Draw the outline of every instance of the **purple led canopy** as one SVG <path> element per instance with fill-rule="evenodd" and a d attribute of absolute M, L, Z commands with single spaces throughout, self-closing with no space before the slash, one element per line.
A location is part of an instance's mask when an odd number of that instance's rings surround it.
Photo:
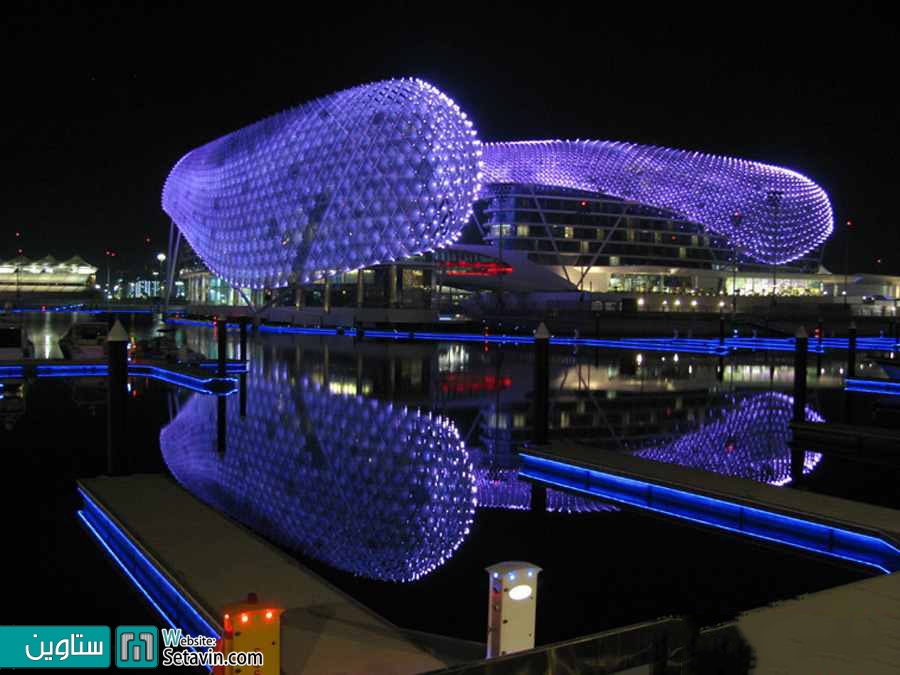
<path fill-rule="evenodd" d="M 247 416 L 240 418 L 238 397 L 229 397 L 225 455 L 217 453 L 216 397 L 194 396 L 159 434 L 163 458 L 175 478 L 194 495 L 289 550 L 308 555 L 343 570 L 369 578 L 392 581 L 413 581 L 448 561 L 469 533 L 475 510 L 475 483 L 469 456 L 455 426 L 448 419 L 371 399 L 333 394 L 301 377 L 295 386 L 280 378 L 267 381 L 255 377 L 248 379 Z"/>
<path fill-rule="evenodd" d="M 715 473 L 746 478 L 778 486 L 791 482 L 790 420 L 793 414 L 793 397 L 779 392 L 765 392 L 737 398 L 731 407 L 719 411 L 719 418 L 705 423 L 700 429 L 680 436 L 668 444 L 638 450 L 635 455 L 652 460 L 696 468 Z M 808 474 L 817 466 L 822 457 L 821 453 L 806 451 L 803 460 L 803 473 Z M 806 420 L 818 422 L 825 421 L 819 413 L 807 405 Z"/>
<path fill-rule="evenodd" d="M 415 78 L 360 85 L 310 102 L 268 118 L 190 151 L 174 166 L 164 185 L 162 204 L 195 251 L 212 271 L 233 285 L 256 288 L 285 286 L 429 251 L 453 243 L 471 217 L 473 204 L 480 188 L 480 144 L 471 123 L 452 100 L 431 85 Z"/>
<path fill-rule="evenodd" d="M 484 145 L 484 182 L 526 184 L 567 188 L 599 193 L 667 211 L 681 218 L 695 222 L 726 238 L 746 255 L 761 263 L 784 263 L 796 259 L 824 242 L 833 230 L 833 213 L 827 194 L 811 180 L 791 170 L 756 162 L 695 152 L 609 141 L 557 141 L 490 143 Z"/>

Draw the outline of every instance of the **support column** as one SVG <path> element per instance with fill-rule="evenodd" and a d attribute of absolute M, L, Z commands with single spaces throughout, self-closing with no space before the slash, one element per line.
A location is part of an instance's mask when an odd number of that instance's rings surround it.
<path fill-rule="evenodd" d="M 549 343 L 550 333 L 543 321 L 535 332 L 535 339 L 534 397 L 534 425 L 533 440 L 535 444 L 540 445 L 546 444 L 548 440 L 549 414 Z"/>
<path fill-rule="evenodd" d="M 851 321 L 849 329 L 847 360 L 847 378 L 854 378 L 855 376 L 856 357 L 857 345 L 857 329 L 855 321 Z"/>
<path fill-rule="evenodd" d="M 296 309 L 303 309 L 305 306 L 305 295 L 303 287 L 299 285 L 297 285 L 294 290 L 294 304 Z"/>
<path fill-rule="evenodd" d="M 398 270 L 396 265 L 390 265 L 388 269 L 389 281 L 389 307 L 393 308 L 397 306 L 397 293 L 398 289 L 397 278 L 397 272 Z"/>
<path fill-rule="evenodd" d="M 217 350 L 217 364 L 219 377 L 225 377 L 226 373 L 227 345 L 227 326 L 225 318 L 218 318 L 216 321 L 217 341 L 218 345 Z"/>
<path fill-rule="evenodd" d="M 324 292 L 323 307 L 324 313 L 330 313 L 331 309 L 331 278 L 325 278 Z"/>
<path fill-rule="evenodd" d="M 117 319 L 107 338 L 108 387 L 107 394 L 107 471 L 111 476 L 119 475 L 122 470 L 120 458 L 125 445 L 126 413 L 128 368 L 127 355 L 128 335 L 121 324 Z"/>
<path fill-rule="evenodd" d="M 808 348 L 808 337 L 805 329 L 802 325 L 796 333 L 795 344 L 794 369 L 794 385 L 793 394 L 794 398 L 793 411 L 793 422 L 804 422 L 806 418 L 807 378 Z"/>
<path fill-rule="evenodd" d="M 356 308 L 362 308 L 364 304 L 365 294 L 363 270 L 357 270 L 356 289 Z"/>

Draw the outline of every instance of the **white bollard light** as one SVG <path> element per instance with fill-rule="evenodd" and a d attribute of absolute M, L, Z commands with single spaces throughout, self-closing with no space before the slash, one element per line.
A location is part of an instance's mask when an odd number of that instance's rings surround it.
<path fill-rule="evenodd" d="M 542 569 L 534 564 L 520 561 L 510 561 L 495 564 L 485 569 L 489 575 L 489 593 L 487 647 L 487 658 L 534 648 L 534 641 L 537 595 L 537 578 Z"/>

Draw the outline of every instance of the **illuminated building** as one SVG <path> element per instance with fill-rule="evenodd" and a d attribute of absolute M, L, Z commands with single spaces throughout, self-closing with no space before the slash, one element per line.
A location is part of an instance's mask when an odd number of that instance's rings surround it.
<path fill-rule="evenodd" d="M 470 123 L 454 102 L 431 85 L 418 79 L 387 81 L 358 86 L 313 101 L 264 120 L 191 151 L 179 160 L 166 181 L 162 198 L 163 207 L 207 266 L 230 284 L 255 288 L 286 286 L 294 282 L 308 283 L 324 277 L 433 250 L 453 242 L 471 217 L 473 202 L 479 191 L 481 146 Z"/>
<path fill-rule="evenodd" d="M 11 299 L 22 295 L 39 294 L 43 297 L 62 295 L 86 294 L 91 292 L 94 285 L 97 268 L 76 255 L 64 261 L 59 261 L 49 255 L 41 259 L 33 260 L 23 256 L 0 262 L 0 297 Z"/>
<path fill-rule="evenodd" d="M 530 141 L 480 144 L 471 121 L 450 98 L 426 82 L 410 78 L 363 85 L 320 98 L 227 135 L 188 153 L 173 168 L 163 189 L 163 206 L 202 263 L 186 270 L 187 296 L 191 303 L 315 306 L 433 307 L 435 294 L 487 290 L 516 293 L 573 291 L 618 294 L 687 293 L 702 298 L 679 309 L 720 310 L 719 295 L 839 296 L 845 289 L 844 278 L 821 268 L 822 247 L 835 227 L 829 197 L 815 182 L 790 169 L 726 156 L 613 141 Z M 886 277 L 874 285 L 890 298 L 900 290 L 900 278 Z"/>

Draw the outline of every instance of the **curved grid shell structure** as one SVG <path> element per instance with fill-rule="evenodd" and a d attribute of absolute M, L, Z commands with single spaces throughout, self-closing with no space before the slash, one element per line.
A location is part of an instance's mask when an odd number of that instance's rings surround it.
<path fill-rule="evenodd" d="M 366 84 L 332 94 L 271 117 L 192 150 L 175 165 L 165 183 L 161 203 L 191 245 L 212 271 L 233 285 L 252 288 L 279 287 L 430 251 L 453 242 L 471 217 L 473 204 L 480 188 L 480 144 L 471 123 L 452 100 L 431 85 L 415 78 Z"/>
<path fill-rule="evenodd" d="M 241 419 L 236 396 L 227 400 L 228 423 L 224 456 L 216 451 L 216 398 L 196 394 L 159 434 L 163 458 L 175 478 L 194 495 L 289 550 L 296 551 L 360 576 L 389 581 L 413 581 L 446 562 L 469 534 L 475 510 L 475 480 L 467 451 L 454 424 L 444 418 L 363 397 L 335 395 L 303 378 L 295 386 L 276 381 L 253 380 L 248 381 L 247 415 Z"/>
<path fill-rule="evenodd" d="M 512 183 L 559 187 L 595 192 L 671 212 L 681 218 L 698 223 L 727 238 L 745 254 L 761 263 L 780 264 L 796 259 L 824 242 L 833 230 L 833 213 L 827 194 L 811 180 L 791 170 L 756 162 L 709 154 L 612 141 L 567 141 L 556 140 L 484 144 L 484 183 Z"/>
<path fill-rule="evenodd" d="M 666 445 L 641 449 L 633 454 L 647 459 L 696 468 L 715 473 L 745 478 L 782 487 L 791 482 L 790 421 L 793 415 L 793 397 L 779 392 L 765 392 L 738 398 L 731 408 L 722 410 L 720 418 L 709 423 L 698 430 L 681 436 Z M 822 459 L 821 453 L 806 451 L 803 458 L 803 475 L 812 472 Z M 811 407 L 806 406 L 806 420 L 821 422 L 825 419 Z"/>

